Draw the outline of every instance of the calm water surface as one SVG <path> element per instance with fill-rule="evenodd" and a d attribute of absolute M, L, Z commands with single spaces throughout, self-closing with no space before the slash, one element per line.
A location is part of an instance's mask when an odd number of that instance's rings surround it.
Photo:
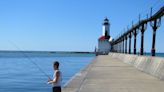
<path fill-rule="evenodd" d="M 20 53 L 11 53 L 13 52 L 8 53 L 4 53 L 0 52 L 0 92 L 51 92 L 51 85 L 49 85 L 47 84 L 47 80 L 48 78 L 30 61 Z M 74 74 L 78 72 L 91 62 L 91 60 L 96 56 L 93 54 L 75 54 L 61 53 L 63 54 L 55 53 L 48 54 L 40 53 L 27 53 L 28 56 L 40 67 L 50 76 L 54 75 L 53 74 L 53 70 L 52 65 L 54 60 L 58 60 L 60 63 L 60 69 L 62 72 L 63 78 L 62 85 L 64 85 Z"/>

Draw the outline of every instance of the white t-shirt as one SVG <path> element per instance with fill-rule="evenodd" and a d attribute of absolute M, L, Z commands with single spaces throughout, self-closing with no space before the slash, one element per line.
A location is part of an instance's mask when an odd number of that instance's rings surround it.
<path fill-rule="evenodd" d="M 53 80 L 57 79 L 56 78 L 56 73 L 59 72 L 59 77 L 56 83 L 52 83 L 53 87 L 60 87 L 62 83 L 61 84 L 62 78 L 62 74 L 59 70 L 56 70 L 54 71 Z"/>

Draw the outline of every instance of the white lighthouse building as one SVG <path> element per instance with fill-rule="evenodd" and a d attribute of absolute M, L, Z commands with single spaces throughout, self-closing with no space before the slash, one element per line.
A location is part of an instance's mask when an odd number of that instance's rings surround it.
<path fill-rule="evenodd" d="M 111 45 L 110 42 L 112 39 L 110 35 L 110 24 L 108 19 L 106 17 L 103 22 L 102 33 L 103 34 L 99 37 L 98 42 L 98 48 L 97 53 L 100 54 L 108 54 L 109 53 L 111 49 Z"/>

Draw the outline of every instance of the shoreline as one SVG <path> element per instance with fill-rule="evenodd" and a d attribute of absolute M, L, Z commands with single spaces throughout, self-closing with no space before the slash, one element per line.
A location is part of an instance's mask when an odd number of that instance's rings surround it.
<path fill-rule="evenodd" d="M 0 50 L 0 52 L 5 53 L 12 53 L 10 52 L 16 53 L 20 52 L 29 53 L 77 53 L 84 54 L 82 53 L 87 54 L 95 54 L 95 52 L 89 51 L 35 51 L 21 50 Z"/>
<path fill-rule="evenodd" d="M 88 55 L 91 56 L 95 56 L 95 53 L 93 52 L 68 52 L 64 51 L 66 52 L 62 51 L 58 52 L 60 51 L 0 51 L 0 57 L 24 57 L 24 54 L 31 57 L 35 57 L 46 56 L 60 56 L 65 54 L 65 56 L 84 56 Z"/>

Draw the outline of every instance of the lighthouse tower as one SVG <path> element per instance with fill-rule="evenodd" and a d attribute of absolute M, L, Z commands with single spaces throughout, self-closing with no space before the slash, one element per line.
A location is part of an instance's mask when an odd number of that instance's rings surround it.
<path fill-rule="evenodd" d="M 105 36 L 106 39 L 109 39 L 110 37 L 109 33 L 110 34 L 109 26 L 110 28 L 109 20 L 106 18 L 105 17 L 103 24 L 102 28 L 103 26 L 102 31 L 102 36 Z"/>
<path fill-rule="evenodd" d="M 108 54 L 109 53 L 111 49 L 111 45 L 109 39 L 110 41 L 111 36 L 110 38 L 110 24 L 108 18 L 105 18 L 103 22 L 102 29 L 102 35 L 99 37 L 98 42 L 98 52 L 96 53 L 101 54 Z"/>

